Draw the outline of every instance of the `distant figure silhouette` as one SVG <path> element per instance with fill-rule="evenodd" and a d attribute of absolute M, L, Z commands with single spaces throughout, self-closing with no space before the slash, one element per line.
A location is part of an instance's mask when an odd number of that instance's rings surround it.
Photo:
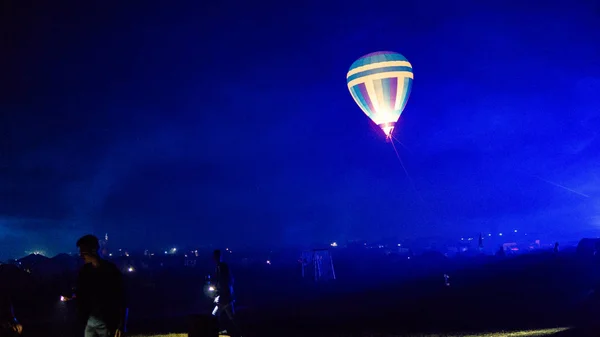
<path fill-rule="evenodd" d="M 502 257 L 506 256 L 506 254 L 505 250 L 503 246 L 500 246 L 500 247 L 496 255 Z"/>
<path fill-rule="evenodd" d="M 215 287 L 217 294 L 217 302 L 218 309 L 216 314 L 219 320 L 220 329 L 227 328 L 221 331 L 224 335 L 226 331 L 231 337 L 238 337 L 240 332 L 235 319 L 234 301 L 235 302 L 233 287 L 234 280 L 228 265 L 222 261 L 222 257 L 220 249 L 213 252 L 213 260 L 216 265 L 215 278 L 214 276 Z M 224 321 L 225 317 L 227 318 L 228 322 Z"/>
<path fill-rule="evenodd" d="M 5 337 L 19 336 L 22 331 L 22 326 L 18 322 L 14 314 L 12 303 L 9 293 L 6 291 L 0 291 L 0 336 L 2 337 L 7 336 Z"/>
<path fill-rule="evenodd" d="M 123 279 L 123 275 L 114 264 L 101 258 L 98 252 L 100 248 L 98 238 L 92 235 L 85 235 L 76 242 L 81 256 L 85 263 L 79 273 L 75 295 L 79 316 L 82 322 L 86 324 L 85 337 L 121 337 L 126 330 L 126 323 L 128 310 L 126 306 Z"/>
<path fill-rule="evenodd" d="M 557 242 L 556 241 L 554 247 L 553 251 L 554 253 L 558 253 L 559 251 L 559 243 Z"/>

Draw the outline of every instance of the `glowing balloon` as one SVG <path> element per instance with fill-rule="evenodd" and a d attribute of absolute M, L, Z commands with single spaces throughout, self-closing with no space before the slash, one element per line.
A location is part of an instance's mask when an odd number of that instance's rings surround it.
<path fill-rule="evenodd" d="M 386 51 L 382 51 L 368 54 L 355 61 L 351 66 L 347 74 L 347 84 L 350 92 L 355 101 L 365 114 L 384 131 L 387 139 L 391 138 L 394 127 L 405 107 L 412 88 L 413 76 L 412 66 L 404 56 L 398 53 Z"/>

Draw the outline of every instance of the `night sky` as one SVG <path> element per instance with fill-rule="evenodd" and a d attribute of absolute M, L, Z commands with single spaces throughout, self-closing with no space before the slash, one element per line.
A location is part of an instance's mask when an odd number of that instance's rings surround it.
<path fill-rule="evenodd" d="M 0 125 L 0 258 L 36 249 L 50 252 L 73 251 L 76 238 L 86 233 L 108 234 L 115 245 L 136 248 L 205 244 L 240 246 L 279 246 L 336 240 L 390 237 L 456 236 L 512 230 L 579 236 L 595 232 L 600 224 L 600 137 L 600 6 L 593 1 L 316 1 L 290 2 L 222 1 L 182 1 L 126 1 L 6 2 L 2 11 Z M 383 134 L 358 108 L 348 92 L 345 75 L 353 60 L 379 49 L 403 53 L 413 65 L 415 78 L 411 97 L 396 129 L 397 148 L 409 174 L 408 178 Z"/>

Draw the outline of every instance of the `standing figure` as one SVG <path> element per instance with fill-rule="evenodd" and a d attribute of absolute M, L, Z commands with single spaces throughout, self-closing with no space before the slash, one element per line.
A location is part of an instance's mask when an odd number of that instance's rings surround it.
<path fill-rule="evenodd" d="M 228 333 L 231 337 L 239 337 L 240 335 L 239 329 L 235 320 L 234 302 L 235 302 L 233 287 L 234 279 L 228 265 L 222 261 L 222 257 L 220 249 L 213 252 L 213 260 L 216 265 L 215 277 L 214 278 L 216 294 L 215 302 L 217 305 L 217 309 L 216 314 L 219 320 L 220 329 L 222 334 Z"/>
<path fill-rule="evenodd" d="M 121 337 L 126 330 L 126 324 L 128 311 L 125 298 L 125 289 L 122 274 L 114 264 L 101 258 L 99 252 L 99 239 L 92 235 L 86 235 L 79 239 L 76 244 L 85 263 L 79 273 L 75 295 L 79 317 L 85 325 L 85 337 Z"/>

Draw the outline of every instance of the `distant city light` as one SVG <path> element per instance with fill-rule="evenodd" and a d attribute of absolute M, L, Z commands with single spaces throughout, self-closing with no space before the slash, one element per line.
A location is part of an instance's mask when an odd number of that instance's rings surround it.
<path fill-rule="evenodd" d="M 338 246 L 337 242 L 332 242 L 330 245 L 333 247 L 337 247 Z"/>
<path fill-rule="evenodd" d="M 109 257 L 112 257 L 112 253 L 109 253 Z"/>
<path fill-rule="evenodd" d="M 265 262 L 269 265 L 271 265 L 271 261 L 269 260 L 268 260 Z"/>
<path fill-rule="evenodd" d="M 401 247 L 401 244 L 397 244 L 398 247 Z"/>
<path fill-rule="evenodd" d="M 44 256 L 46 255 L 46 252 L 41 250 L 36 250 L 34 251 L 25 251 L 25 253 L 31 255 L 31 254 L 35 255 L 39 255 Z"/>
<path fill-rule="evenodd" d="M 128 270 L 128 272 L 133 272 L 134 270 L 134 268 L 133 267 L 129 267 Z"/>
<path fill-rule="evenodd" d="M 168 251 L 164 251 L 164 254 L 168 254 Z"/>
<path fill-rule="evenodd" d="M 504 233 L 499 233 L 499 236 L 502 236 L 503 234 Z"/>
<path fill-rule="evenodd" d="M 212 286 L 211 286 L 207 289 L 211 292 L 215 291 L 215 288 Z"/>
<path fill-rule="evenodd" d="M 464 238 L 459 239 L 462 241 L 464 241 Z"/>
<path fill-rule="evenodd" d="M 517 233 L 518 232 L 515 228 L 514 232 Z"/>
<path fill-rule="evenodd" d="M 493 235 L 491 233 L 487 235 L 490 237 Z"/>
<path fill-rule="evenodd" d="M 61 302 L 65 302 L 66 300 L 67 299 L 63 296 L 60 296 L 60 300 Z"/>

